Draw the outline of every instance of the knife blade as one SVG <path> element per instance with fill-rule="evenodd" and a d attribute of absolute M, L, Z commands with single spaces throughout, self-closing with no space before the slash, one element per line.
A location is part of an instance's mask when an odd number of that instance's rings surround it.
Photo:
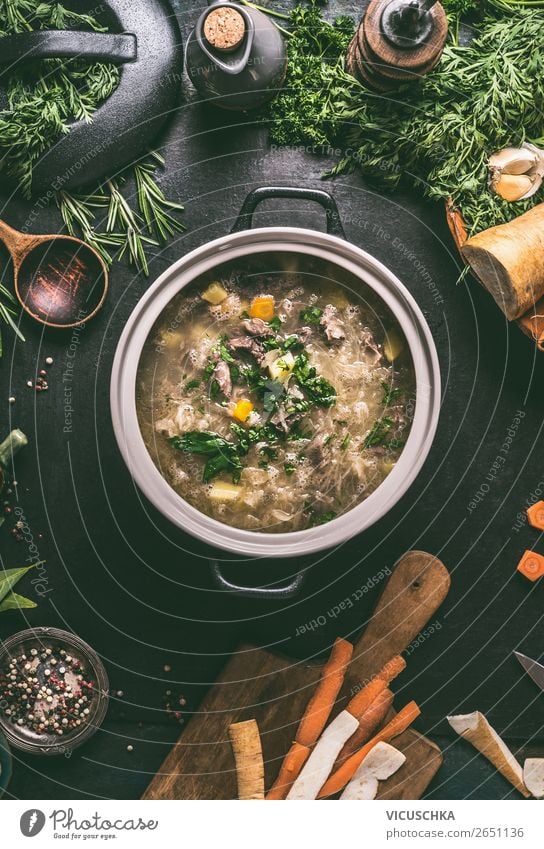
<path fill-rule="evenodd" d="M 522 666 L 525 671 L 542 690 L 544 690 L 544 665 L 543 665 L 521 653 L 515 651 L 514 654 Z"/>

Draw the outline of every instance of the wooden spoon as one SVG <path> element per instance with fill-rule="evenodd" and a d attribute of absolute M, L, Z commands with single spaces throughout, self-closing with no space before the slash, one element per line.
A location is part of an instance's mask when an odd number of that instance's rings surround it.
<path fill-rule="evenodd" d="M 103 304 L 108 288 L 108 270 L 103 260 L 97 252 L 83 241 L 72 236 L 58 235 L 28 235 L 14 229 L 0 220 L 0 239 L 5 245 L 11 256 L 13 267 L 15 293 L 23 309 L 35 320 L 49 327 L 64 328 L 80 326 L 93 317 Z"/>

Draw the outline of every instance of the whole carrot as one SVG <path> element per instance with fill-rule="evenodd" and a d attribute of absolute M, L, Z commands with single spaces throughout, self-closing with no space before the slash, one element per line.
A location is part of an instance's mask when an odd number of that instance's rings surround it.
<path fill-rule="evenodd" d="M 416 703 L 413 701 L 408 704 L 381 730 L 357 752 L 347 759 L 329 778 L 325 783 L 318 794 L 318 799 L 333 795 L 341 791 L 353 777 L 366 756 L 378 742 L 388 742 L 401 733 L 419 716 L 420 711 Z"/>
<path fill-rule="evenodd" d="M 270 790 L 266 796 L 266 800 L 280 800 L 285 799 L 296 778 L 300 773 L 304 764 L 311 753 L 311 749 L 295 741 L 288 752 L 283 761 L 277 778 Z"/>
<path fill-rule="evenodd" d="M 353 652 L 353 645 L 342 638 L 337 638 L 333 646 L 330 657 L 322 670 L 320 679 L 315 692 L 308 704 L 298 727 L 295 740 L 283 762 L 278 776 L 266 797 L 267 800 L 285 799 L 307 760 L 313 746 L 320 736 L 329 718 L 344 680 L 345 673 Z"/>
<path fill-rule="evenodd" d="M 329 659 L 323 668 L 320 681 L 313 696 L 308 705 L 297 730 L 296 741 L 302 745 L 309 747 L 313 746 L 321 734 L 329 718 L 344 679 L 345 673 L 353 652 L 353 645 L 342 638 L 337 638 L 333 646 Z"/>
<path fill-rule="evenodd" d="M 393 695 L 387 686 L 391 681 L 405 669 L 406 663 L 402 657 L 397 655 L 390 659 L 373 679 L 354 696 L 347 706 L 346 710 L 359 720 L 359 728 L 345 744 L 336 761 L 335 766 L 336 768 L 369 739 L 385 718 L 393 700 Z"/>

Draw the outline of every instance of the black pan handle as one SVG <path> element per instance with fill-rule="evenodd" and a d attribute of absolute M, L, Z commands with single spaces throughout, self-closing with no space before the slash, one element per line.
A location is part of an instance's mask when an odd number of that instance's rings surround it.
<path fill-rule="evenodd" d="M 236 221 L 231 231 L 233 233 L 251 229 L 253 214 L 257 206 L 264 200 L 280 198 L 311 201 L 320 204 L 326 212 L 327 222 L 327 233 L 341 238 L 346 239 L 336 202 L 330 194 L 322 190 L 285 186 L 278 187 L 260 187 L 250 192 L 245 199 Z"/>
<path fill-rule="evenodd" d="M 231 582 L 224 577 L 221 570 L 221 564 L 216 559 L 210 562 L 212 574 L 218 589 L 243 597 L 270 600 L 288 600 L 294 597 L 300 590 L 304 581 L 305 573 L 301 572 L 296 575 L 291 582 L 286 585 L 278 587 L 273 586 L 253 587 L 242 586 Z"/>
<path fill-rule="evenodd" d="M 103 61 L 117 63 L 131 62 L 137 59 L 137 40 L 135 35 L 130 33 L 117 34 L 80 31 L 54 30 L 42 30 L 15 34 L 0 38 L 0 65 L 6 65 L 50 58 L 83 58 L 94 61 Z"/>

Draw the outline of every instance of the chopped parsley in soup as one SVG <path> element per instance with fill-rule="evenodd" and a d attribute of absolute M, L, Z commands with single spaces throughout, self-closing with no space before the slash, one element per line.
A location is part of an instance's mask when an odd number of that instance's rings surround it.
<path fill-rule="evenodd" d="M 140 426 L 146 446 L 156 466 L 175 491 L 195 508 L 221 522 L 251 531 L 288 532 L 323 524 L 360 503 L 380 485 L 398 460 L 409 432 L 416 388 L 413 367 L 406 340 L 387 307 L 359 283 L 359 290 L 316 275 L 288 272 L 271 274 L 235 274 L 194 284 L 180 293 L 163 312 L 145 346 L 138 372 L 138 405 Z"/>

